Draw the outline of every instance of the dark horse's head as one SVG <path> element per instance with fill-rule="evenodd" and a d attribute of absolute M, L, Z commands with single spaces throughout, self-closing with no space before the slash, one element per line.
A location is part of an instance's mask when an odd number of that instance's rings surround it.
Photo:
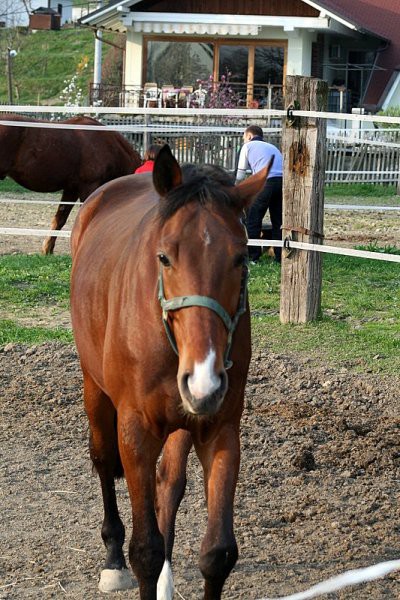
<path fill-rule="evenodd" d="M 243 221 L 243 212 L 265 183 L 268 168 L 235 186 L 230 176 L 220 168 L 212 166 L 195 167 L 190 165 L 181 169 L 166 145 L 156 159 L 153 175 L 154 185 L 161 198 L 159 209 L 160 231 L 157 252 L 160 273 L 159 292 L 165 327 L 172 346 L 179 356 L 178 385 L 185 412 L 194 415 L 213 415 L 220 409 L 228 388 L 228 378 L 226 370 L 230 365 L 230 356 L 234 354 L 235 370 L 244 361 L 246 371 L 249 358 L 250 332 L 248 315 L 243 319 L 240 314 L 246 312 L 247 236 Z"/>

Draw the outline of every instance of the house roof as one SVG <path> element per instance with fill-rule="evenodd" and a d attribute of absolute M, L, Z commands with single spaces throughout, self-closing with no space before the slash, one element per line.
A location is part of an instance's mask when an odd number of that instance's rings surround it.
<path fill-rule="evenodd" d="M 356 25 L 360 31 L 364 30 L 387 40 L 387 42 L 378 53 L 376 65 L 382 69 L 374 71 L 364 99 L 364 104 L 372 106 L 381 105 L 394 72 L 400 69 L 400 0 L 318 0 L 314 2 L 303 0 L 309 3 L 318 6 Z"/>

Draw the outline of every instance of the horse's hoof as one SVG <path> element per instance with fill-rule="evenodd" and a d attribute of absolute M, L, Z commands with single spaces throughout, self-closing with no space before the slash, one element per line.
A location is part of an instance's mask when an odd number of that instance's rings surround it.
<path fill-rule="evenodd" d="M 106 569 L 102 570 L 98 587 L 101 592 L 111 592 L 125 590 L 134 588 L 134 581 L 129 570 L 125 568 L 120 570 L 116 569 Z"/>
<path fill-rule="evenodd" d="M 54 246 L 53 246 L 48 242 L 50 241 L 45 240 L 42 245 L 42 254 L 44 255 L 48 255 L 53 254 L 53 250 Z"/>

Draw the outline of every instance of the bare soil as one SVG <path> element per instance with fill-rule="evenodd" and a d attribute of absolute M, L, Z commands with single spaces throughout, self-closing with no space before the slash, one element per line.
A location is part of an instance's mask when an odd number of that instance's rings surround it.
<path fill-rule="evenodd" d="M 344 570 L 400 557 L 400 409 L 400 377 L 387 378 L 369 373 L 354 373 L 347 364 L 335 369 L 324 365 L 323 356 L 316 362 L 292 354 L 274 355 L 266 347 L 254 349 L 242 426 L 242 463 L 236 501 L 236 532 L 241 556 L 225 587 L 224 599 L 252 600 L 296 592 Z M 0 349 L 0 440 L 0 599 L 44 599 L 68 597 L 83 600 L 102 598 L 96 587 L 104 555 L 100 534 L 102 507 L 99 482 L 91 467 L 87 446 L 88 428 L 82 405 L 81 376 L 77 354 L 71 345 L 52 343 L 32 347 L 10 344 Z M 187 492 L 178 516 L 174 560 L 176 598 L 201 599 L 202 579 L 197 566 L 200 542 L 205 530 L 206 518 L 201 471 L 194 456 L 189 467 Z M 331 600 L 399 599 L 400 595 L 400 573 L 329 596 Z M 33 252 L 32 238 L 0 238 L 0 252 Z M 124 481 L 117 486 L 121 512 L 129 535 L 129 503 Z M 47 216 L 29 207 L 29 225 L 27 211 L 25 226 L 48 227 Z M 399 230 L 390 225 L 393 215 L 385 222 L 387 243 L 399 243 Z M 123 598 L 139 598 L 137 590 L 116 594 Z M 326 228 L 335 235 L 333 222 L 328 215 Z M 59 240 L 55 252 L 66 251 Z M 335 212 L 331 219 L 346 219 Z M 344 227 L 336 235 L 344 237 Z M 4 206 L 0 204 L 0 221 Z M 53 325 L 58 317 L 51 315 Z"/>

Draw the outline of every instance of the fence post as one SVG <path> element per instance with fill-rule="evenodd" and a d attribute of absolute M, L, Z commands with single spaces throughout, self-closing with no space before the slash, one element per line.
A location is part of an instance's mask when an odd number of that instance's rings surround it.
<path fill-rule="evenodd" d="M 288 116 L 284 124 L 282 140 L 283 164 L 283 237 L 297 241 L 318 244 L 322 243 L 323 231 L 324 194 L 326 144 L 326 120 L 313 117 L 299 118 L 290 118 L 290 106 L 294 109 L 316 111 L 326 111 L 328 91 L 327 83 L 318 79 L 299 76 L 286 76 L 285 99 Z M 282 257 L 280 319 L 282 323 L 302 323 L 316 319 L 320 312 L 322 273 L 322 255 L 318 252 L 283 249 Z"/>
<path fill-rule="evenodd" d="M 398 177 L 397 181 L 396 194 L 400 196 L 400 154 L 399 152 L 398 159 Z"/>

